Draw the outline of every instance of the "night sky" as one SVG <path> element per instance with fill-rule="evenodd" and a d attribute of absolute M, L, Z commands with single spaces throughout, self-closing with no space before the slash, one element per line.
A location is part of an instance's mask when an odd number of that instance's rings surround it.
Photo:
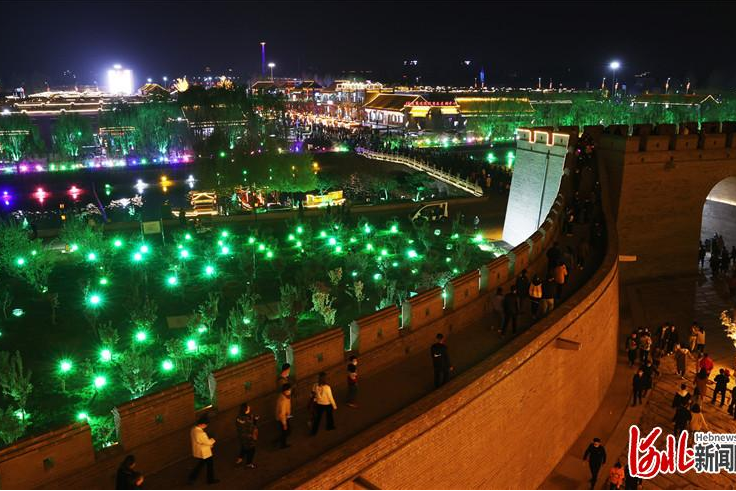
<path fill-rule="evenodd" d="M 713 86 L 730 89 L 736 88 L 736 66 L 730 53 L 736 45 L 735 4 L 696 2 L 543 2 L 320 2 L 95 2 L 9 2 L 0 4 L 4 19 L 0 35 L 0 91 L 21 83 L 33 85 L 44 79 L 55 85 L 70 81 L 61 74 L 68 69 L 76 74 L 78 83 L 103 82 L 105 69 L 117 62 L 133 69 L 138 84 L 148 78 L 201 75 L 207 65 L 217 74 L 228 68 L 246 78 L 260 71 L 260 41 L 267 41 L 267 61 L 276 62 L 275 76 L 315 76 L 328 80 L 342 77 L 348 71 L 365 72 L 362 77 L 390 81 L 401 80 L 404 60 L 417 59 L 422 84 L 470 84 L 482 65 L 488 85 L 536 86 L 537 77 L 576 87 L 598 87 L 611 59 L 621 60 L 620 80 L 633 82 L 633 74 L 650 71 L 655 79 L 691 80 L 695 87 Z M 470 68 L 461 61 L 472 60 Z"/>

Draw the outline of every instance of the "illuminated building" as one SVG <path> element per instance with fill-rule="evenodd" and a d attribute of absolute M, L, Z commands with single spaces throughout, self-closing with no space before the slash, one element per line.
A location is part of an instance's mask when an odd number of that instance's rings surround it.
<path fill-rule="evenodd" d="M 428 102 L 421 95 L 409 94 L 383 93 L 376 94 L 363 105 L 364 117 L 363 121 L 365 125 L 378 129 L 405 128 L 407 121 L 407 107 L 420 102 Z"/>
<path fill-rule="evenodd" d="M 108 92 L 115 95 L 131 95 L 133 92 L 133 75 L 131 69 L 123 69 L 121 65 L 115 64 L 112 69 L 107 70 Z"/>

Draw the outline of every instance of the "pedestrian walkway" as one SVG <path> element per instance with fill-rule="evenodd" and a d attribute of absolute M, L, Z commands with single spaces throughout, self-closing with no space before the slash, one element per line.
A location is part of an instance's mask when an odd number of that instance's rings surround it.
<path fill-rule="evenodd" d="M 706 350 L 715 361 L 709 388 L 713 387 L 712 377 L 721 368 L 728 368 L 734 374 L 734 343 L 726 336 L 720 320 L 720 313 L 733 305 L 728 296 L 728 290 L 722 278 L 713 279 L 709 273 L 703 272 L 697 278 L 665 280 L 621 288 L 624 306 L 621 313 L 620 352 L 614 379 L 599 409 L 581 435 L 540 488 L 545 489 L 589 489 L 589 469 L 582 459 L 583 452 L 593 437 L 601 437 L 608 453 L 608 460 L 600 474 L 597 489 L 608 489 L 606 481 L 610 468 L 618 459 L 625 465 L 628 451 L 628 429 L 633 424 L 639 425 L 644 435 L 655 426 L 663 427 L 665 434 L 672 431 L 674 411 L 671 406 L 673 397 L 682 382 L 686 382 L 691 393 L 694 389 L 693 384 L 696 360 L 692 359 L 688 365 L 689 372 L 685 381 L 676 375 L 672 356 L 662 358 L 659 377 L 654 379 L 654 386 L 641 406 L 632 407 L 632 379 L 635 368 L 629 368 L 623 348 L 626 336 L 639 326 L 647 327 L 652 331 L 664 321 L 671 321 L 677 326 L 679 341 L 686 343 L 691 322 L 696 319 L 707 330 Z M 736 488 L 736 476 L 729 475 L 716 476 L 691 472 L 684 475 L 665 475 L 643 482 L 644 489 L 672 489 L 701 488 L 705 489 Z M 736 423 L 724 408 L 716 407 L 709 403 L 712 392 L 709 391 L 707 403 L 703 405 L 704 417 L 714 432 L 736 432 Z M 728 402 L 734 381 L 732 376 L 727 397 Z"/>
<path fill-rule="evenodd" d="M 323 429 L 314 437 L 308 436 L 307 415 L 305 410 L 297 411 L 292 421 L 291 447 L 283 450 L 276 449 L 277 429 L 271 414 L 263 415 L 268 421 L 261 425 L 255 460 L 256 469 L 248 469 L 234 465 L 238 450 L 238 443 L 233 439 L 218 442 L 214 448 L 215 471 L 220 482 L 210 487 L 216 489 L 261 489 L 277 479 L 300 467 L 319 460 L 322 454 L 418 400 L 434 390 L 431 360 L 428 351 L 421 350 L 398 364 L 376 373 L 360 373 L 359 408 L 350 408 L 345 403 L 345 384 L 343 379 L 329 381 L 335 390 L 338 409 L 335 413 L 336 431 L 327 432 Z M 450 358 L 456 374 L 467 370 L 498 350 L 511 336 L 501 339 L 494 328 L 499 324 L 490 318 L 446 337 Z M 153 489 L 173 489 L 185 487 L 187 473 L 194 464 L 193 460 L 186 459 L 146 478 L 146 487 Z M 569 281 L 564 293 L 565 298 L 573 293 L 595 270 L 599 263 L 600 253 L 596 252 L 583 271 L 571 266 Z M 560 247 L 575 246 L 579 238 L 590 233 L 590 225 L 580 225 L 573 236 L 560 238 Z M 527 302 L 519 322 L 521 332 L 532 324 Z M 139 462 L 139 470 L 145 473 L 145 462 Z M 205 486 L 203 480 L 195 486 Z"/>

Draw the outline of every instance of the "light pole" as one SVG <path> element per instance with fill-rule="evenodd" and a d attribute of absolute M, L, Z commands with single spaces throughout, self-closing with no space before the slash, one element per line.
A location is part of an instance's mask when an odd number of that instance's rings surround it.
<path fill-rule="evenodd" d="M 273 74 L 273 70 L 275 66 L 275 63 L 271 62 L 267 64 L 270 69 L 270 76 L 272 83 L 274 79 Z"/>
<path fill-rule="evenodd" d="M 620 68 L 620 62 L 618 61 L 612 61 L 609 66 L 611 69 L 613 73 L 612 84 L 612 95 L 615 95 L 616 85 L 616 70 Z"/>

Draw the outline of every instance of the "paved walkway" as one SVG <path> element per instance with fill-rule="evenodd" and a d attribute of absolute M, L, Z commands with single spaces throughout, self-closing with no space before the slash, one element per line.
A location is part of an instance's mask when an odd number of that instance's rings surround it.
<path fill-rule="evenodd" d="M 692 394 L 695 369 L 695 360 L 688 364 L 689 373 L 685 382 L 675 374 L 673 357 L 662 358 L 659 378 L 642 406 L 631 407 L 631 380 L 635 369 L 629 368 L 623 349 L 625 336 L 637 326 L 647 326 L 651 330 L 664 321 L 671 321 L 677 326 L 680 341 L 687 341 L 690 325 L 694 319 L 707 329 L 706 350 L 714 359 L 716 365 L 712 377 L 722 367 L 729 368 L 734 374 L 734 343 L 726 336 L 720 321 L 720 312 L 734 305 L 728 297 L 727 287 L 721 278 L 713 279 L 707 271 L 695 278 L 661 281 L 622 288 L 621 296 L 625 306 L 621 314 L 620 346 L 621 350 L 614 380 L 599 410 L 573 446 L 540 488 L 545 489 L 589 489 L 589 471 L 582 459 L 582 454 L 594 436 L 601 437 L 607 449 L 609 461 L 601 471 L 597 489 L 607 488 L 606 479 L 611 465 L 619 458 L 625 465 L 628 448 L 628 427 L 637 423 L 645 434 L 655 426 L 661 426 L 665 432 L 672 431 L 674 411 L 671 406 L 673 396 L 682 382 L 688 383 L 688 388 Z M 716 476 L 691 472 L 685 475 L 666 475 L 644 482 L 644 489 L 726 488 L 736 489 L 736 476 L 724 474 Z M 736 432 L 736 423 L 726 411 L 707 402 L 704 406 L 704 417 L 714 432 Z"/>
<path fill-rule="evenodd" d="M 306 410 L 295 413 L 290 449 L 276 450 L 276 427 L 270 414 L 264 415 L 268 422 L 262 425 L 255 461 L 257 469 L 249 469 L 233 465 L 238 451 L 237 442 L 233 439 L 218 442 L 215 448 L 215 470 L 220 482 L 210 487 L 217 489 L 260 489 L 293 470 L 319 458 L 323 452 L 337 446 L 371 426 L 418 400 L 433 390 L 431 360 L 428 352 L 421 351 L 411 356 L 397 366 L 392 366 L 378 373 L 360 373 L 359 409 L 348 408 L 344 403 L 344 384 L 342 380 L 337 381 L 336 399 L 338 406 L 335 416 L 337 431 L 328 432 L 322 429 L 315 438 L 308 435 Z M 491 326 L 498 326 L 494 319 L 490 318 L 448 337 L 447 342 L 451 359 L 457 373 L 465 371 L 498 350 L 504 342 Z M 146 478 L 146 487 L 154 489 L 173 489 L 185 487 L 187 474 L 194 462 L 186 459 Z M 584 272 L 572 267 L 566 294 L 573 292 L 597 268 L 598 261 L 591 257 Z M 574 237 L 564 237 L 559 241 L 562 247 L 569 244 L 574 247 L 578 236 L 589 233 L 589 226 L 578 226 Z M 530 316 L 526 311 L 519 319 L 522 330 L 531 324 Z M 205 487 L 203 471 L 195 487 Z M 145 462 L 140 462 L 140 471 L 145 473 Z"/>

